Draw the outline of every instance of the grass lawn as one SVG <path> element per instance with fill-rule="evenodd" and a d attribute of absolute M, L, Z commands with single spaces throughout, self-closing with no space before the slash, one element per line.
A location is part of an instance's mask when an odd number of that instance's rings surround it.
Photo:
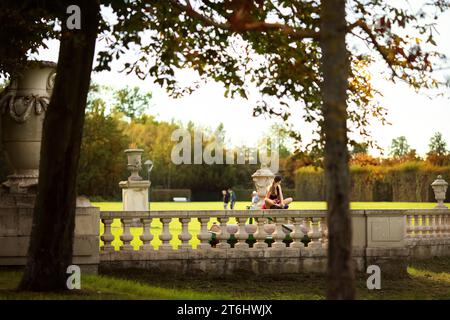
<path fill-rule="evenodd" d="M 151 205 L 151 210 L 222 210 L 223 206 L 221 202 L 153 202 Z M 352 209 L 432 209 L 437 203 L 401 202 L 354 202 L 350 204 Z M 290 205 L 290 209 L 326 209 L 326 202 L 301 202 L 297 201 Z M 181 223 L 173 218 L 169 228 L 173 237 L 170 243 L 175 248 L 182 242 L 178 239 L 178 235 L 181 231 Z M 122 202 L 94 202 L 93 205 L 97 206 L 103 211 L 122 211 Z M 196 237 L 200 229 L 200 223 L 193 218 L 189 225 L 189 230 L 192 236 L 190 243 L 194 248 L 198 245 L 199 241 Z M 158 237 L 161 232 L 162 225 L 160 221 L 153 220 L 151 226 L 151 230 L 154 237 L 152 244 L 154 248 L 158 248 L 161 243 Z M 115 219 L 112 226 L 112 231 L 115 236 L 115 239 L 112 244 L 118 249 L 122 243 L 119 238 L 122 233 L 120 220 Z M 139 238 L 142 232 L 142 228 L 130 228 L 134 238 L 131 244 L 137 250 L 142 243 Z M 236 209 L 240 209 L 245 210 L 249 202 L 236 202 Z M 208 228 L 218 220 L 211 218 Z M 103 223 L 100 226 L 101 235 L 103 232 Z M 229 223 L 235 223 L 235 219 L 230 219 Z"/>
<path fill-rule="evenodd" d="M 128 270 L 96 276 L 82 276 L 82 290 L 59 294 L 55 293 L 47 294 L 25 292 L 21 293 L 14 290 L 20 279 L 21 273 L 17 271 L 0 271 L 0 299 L 150 299 L 218 299 L 222 300 L 231 299 L 294 299 L 298 300 L 309 299 L 323 299 L 326 286 L 325 275 L 307 274 L 271 276 L 258 276 L 240 275 L 211 279 L 200 277 L 192 277 L 157 274 L 150 274 L 136 270 Z M 450 257 L 420 261 L 412 262 L 408 269 L 408 276 L 401 278 L 381 278 L 381 290 L 367 290 L 366 285 L 366 277 L 362 274 L 358 276 L 357 285 L 357 299 L 450 299 Z"/>

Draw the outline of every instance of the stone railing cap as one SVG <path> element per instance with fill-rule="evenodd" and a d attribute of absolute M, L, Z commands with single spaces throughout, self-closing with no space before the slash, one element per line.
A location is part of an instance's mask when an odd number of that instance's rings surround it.
<path fill-rule="evenodd" d="M 135 152 L 137 153 L 144 152 L 144 150 L 143 149 L 135 148 L 129 148 L 131 149 L 127 149 L 123 152 L 127 153 L 131 153 Z"/>

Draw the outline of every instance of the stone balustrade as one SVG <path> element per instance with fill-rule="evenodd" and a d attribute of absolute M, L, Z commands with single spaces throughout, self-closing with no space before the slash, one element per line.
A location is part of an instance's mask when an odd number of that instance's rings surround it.
<path fill-rule="evenodd" d="M 446 256 L 450 255 L 450 209 L 439 209 L 425 210 L 409 210 L 405 212 L 406 220 L 406 244 L 410 251 L 410 256 L 418 258 L 429 258 L 435 256 Z"/>
<path fill-rule="evenodd" d="M 101 212 L 101 220 L 104 227 L 101 236 L 100 259 L 102 267 L 132 267 L 163 271 L 170 270 L 183 273 L 230 274 L 239 270 L 270 274 L 279 273 L 294 273 L 308 271 L 324 272 L 326 268 L 328 233 L 325 210 L 201 210 L 197 211 L 107 211 Z M 394 265 L 400 265 L 405 271 L 407 260 L 411 257 L 428 257 L 436 255 L 450 255 L 450 209 L 428 209 L 426 210 L 352 210 L 353 240 L 353 255 L 357 269 L 363 272 L 368 264 L 385 264 L 387 269 Z M 133 229 L 132 224 L 137 218 L 141 221 L 140 227 Z M 398 272 L 398 267 L 394 267 L 392 272 Z M 114 221 L 115 233 L 112 227 Z"/>
<path fill-rule="evenodd" d="M 407 233 L 406 238 L 409 245 L 426 244 L 448 244 L 450 240 L 450 217 L 449 210 L 445 209 L 443 210 L 436 209 L 432 210 L 409 210 L 405 212 L 407 223 Z"/>
<path fill-rule="evenodd" d="M 130 231 L 134 220 L 139 219 L 142 224 L 141 232 L 138 237 L 142 244 L 138 250 L 147 251 L 159 250 L 214 249 L 263 249 L 268 248 L 281 249 L 290 247 L 295 248 L 305 247 L 303 240 L 306 234 L 309 238 L 308 248 L 325 248 L 327 244 L 326 212 L 322 210 L 270 210 L 270 213 L 266 210 L 209 210 L 196 211 L 101 211 L 101 221 L 104 226 L 104 231 L 101 237 L 102 242 L 101 251 L 105 252 L 116 251 L 112 244 L 116 239 L 111 227 L 115 219 L 120 220 L 122 232 L 119 238 L 122 243 L 118 251 L 135 251 L 130 243 L 137 237 Z M 160 221 L 162 228 L 158 237 L 161 242 L 157 248 L 152 247 L 151 242 L 155 237 L 150 226 L 154 219 Z M 214 248 L 210 243 L 214 232 L 210 231 L 209 227 L 214 221 L 221 229 L 216 235 L 219 242 Z M 176 235 L 171 233 L 168 226 L 174 221 L 178 221 L 182 227 L 181 232 Z M 200 227 L 198 234 L 193 235 L 188 226 L 196 220 Z M 181 243 L 175 248 L 169 242 L 177 236 Z M 194 236 L 198 239 L 198 245 L 194 246 L 189 243 Z M 255 244 L 251 246 L 247 243 L 251 234 L 254 238 Z M 287 237 L 292 241 L 289 245 L 283 242 Z M 228 242 L 232 238 L 236 242 L 232 247 Z M 269 245 L 266 239 L 273 239 L 273 243 Z M 251 217 L 253 222 L 249 223 Z"/>

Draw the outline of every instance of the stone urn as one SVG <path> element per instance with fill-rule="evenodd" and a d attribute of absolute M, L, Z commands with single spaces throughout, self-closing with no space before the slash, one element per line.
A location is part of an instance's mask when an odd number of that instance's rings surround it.
<path fill-rule="evenodd" d="M 31 188 L 36 187 L 38 180 L 41 140 L 44 117 L 52 94 L 56 73 L 56 63 L 40 61 L 30 61 L 20 75 L 12 76 L 10 84 L 1 94 L 0 98 L 1 118 L 2 123 L 1 127 L 2 139 L 6 158 L 14 173 L 2 184 L 12 193 L 26 193 Z"/>
<path fill-rule="evenodd" d="M 447 206 L 443 205 L 446 198 L 446 194 L 448 186 L 448 183 L 443 179 L 441 175 L 438 175 L 437 179 L 431 184 L 432 187 L 435 195 L 435 199 L 436 199 L 438 203 L 436 207 L 434 208 L 441 209 L 447 209 Z"/>
<path fill-rule="evenodd" d="M 258 203 L 256 205 L 256 209 L 261 209 L 262 206 L 264 202 L 265 197 L 267 193 L 267 191 L 275 176 L 269 168 L 265 166 L 263 166 L 255 172 L 252 176 L 253 182 L 254 182 L 259 199 Z"/>
<path fill-rule="evenodd" d="M 142 153 L 145 151 L 142 149 L 126 149 L 125 152 L 127 156 L 127 168 L 131 173 L 131 174 L 128 178 L 129 181 L 140 181 L 144 179 L 139 175 L 139 172 L 142 168 Z"/>

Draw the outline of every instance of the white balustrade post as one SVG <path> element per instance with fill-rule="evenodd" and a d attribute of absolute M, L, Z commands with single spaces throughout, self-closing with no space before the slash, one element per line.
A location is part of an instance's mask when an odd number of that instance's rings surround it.
<path fill-rule="evenodd" d="M 140 220 L 141 224 L 143 227 L 143 231 L 141 235 L 140 236 L 140 240 L 141 240 L 143 244 L 141 245 L 139 249 L 143 251 L 150 251 L 154 250 L 152 245 L 151 244 L 152 239 L 153 241 L 153 236 L 150 231 L 151 227 L 152 218 L 141 218 Z"/>
<path fill-rule="evenodd" d="M 200 242 L 197 247 L 197 249 L 210 249 L 212 245 L 208 244 L 211 239 L 211 233 L 208 232 L 207 225 L 210 219 L 211 218 L 197 218 L 200 223 L 200 231 L 197 237 Z"/>
<path fill-rule="evenodd" d="M 159 246 L 159 250 L 172 250 L 172 246 L 170 245 L 170 241 L 172 238 L 172 236 L 169 229 L 170 221 L 171 223 L 172 218 L 160 218 L 160 220 L 162 224 L 162 231 L 160 235 L 159 234 L 159 238 L 162 242 L 163 243 Z"/>
<path fill-rule="evenodd" d="M 248 233 L 246 232 L 245 225 L 247 218 L 239 217 L 236 218 L 236 219 L 238 226 L 238 230 L 235 236 L 238 242 L 233 246 L 237 249 L 248 249 L 249 245 L 245 242 L 248 238 Z"/>
<path fill-rule="evenodd" d="M 179 246 L 178 249 L 192 249 L 192 247 L 189 243 L 192 237 L 188 230 L 188 226 L 191 219 L 189 218 L 180 218 L 179 221 L 181 222 L 182 226 L 182 230 L 180 234 L 178 236 L 179 240 L 182 242 Z"/>
<path fill-rule="evenodd" d="M 303 218 L 291 218 L 292 223 L 294 227 L 293 229 L 294 229 L 292 233 L 291 232 L 291 237 L 293 241 L 290 245 L 290 248 L 302 248 L 305 246 L 303 242 L 300 241 L 304 238 L 304 234 L 301 229 L 301 223 L 303 220 Z"/>
<path fill-rule="evenodd" d="M 313 217 L 315 218 L 310 218 L 311 224 L 311 229 L 309 233 L 309 238 L 310 236 L 311 241 L 308 245 L 308 247 L 315 248 L 320 248 L 322 247 L 321 238 L 322 235 L 319 229 L 319 224 L 320 218 Z"/>
<path fill-rule="evenodd" d="M 131 241 L 132 241 L 134 237 L 130 231 L 130 228 L 133 221 L 133 219 L 129 218 L 125 218 L 121 219 L 123 229 L 123 233 L 120 237 L 120 240 L 124 243 L 120 246 L 120 250 L 125 251 L 131 251 L 133 250 L 133 246 L 131 245 Z"/>
<path fill-rule="evenodd" d="M 423 223 L 424 237 L 426 241 L 429 241 L 431 238 L 431 223 L 430 216 L 428 215 L 423 215 Z"/>
<path fill-rule="evenodd" d="M 286 244 L 282 241 L 284 240 L 286 235 L 283 230 L 283 225 L 286 221 L 286 219 L 284 218 L 275 218 L 275 232 L 272 234 L 274 241 L 271 246 L 271 248 L 275 249 L 279 249 L 286 248 Z"/>
<path fill-rule="evenodd" d="M 414 241 L 414 237 L 415 237 L 414 233 L 415 227 L 413 223 L 413 215 L 407 215 L 407 222 L 406 233 L 407 231 L 406 237 L 407 241 L 411 241 L 410 242 Z"/>
<path fill-rule="evenodd" d="M 216 246 L 217 248 L 222 249 L 228 249 L 230 248 L 230 244 L 228 243 L 227 242 L 230 236 L 227 230 L 227 223 L 229 220 L 229 218 L 227 217 L 220 217 L 222 218 L 218 218 L 218 220 L 220 224 L 221 231 L 219 235 L 218 236 L 219 243 Z"/>
<path fill-rule="evenodd" d="M 264 228 L 265 222 L 268 220 L 265 218 L 257 218 L 257 230 L 254 235 L 256 242 L 253 246 L 256 249 L 264 249 L 268 247 L 268 245 L 265 241 L 267 237 L 267 233 L 266 233 Z"/>
<path fill-rule="evenodd" d="M 450 240 L 450 213 L 443 215 L 443 236 L 445 240 L 446 241 Z"/>
<path fill-rule="evenodd" d="M 445 236 L 444 236 L 446 240 L 450 240 L 450 214 L 446 214 L 445 216 L 444 214 L 444 220 L 445 232 Z"/>
<path fill-rule="evenodd" d="M 418 241 L 422 241 L 423 237 L 423 228 L 424 220 L 422 219 L 422 215 L 415 215 L 415 219 L 414 217 L 415 223 L 416 238 Z"/>
<path fill-rule="evenodd" d="M 430 215 L 430 236 L 433 241 L 437 241 L 438 239 L 438 224 L 437 217 L 434 213 L 431 217 Z"/>
<path fill-rule="evenodd" d="M 111 231 L 111 226 L 113 222 L 113 219 L 101 219 L 101 220 L 104 225 L 104 232 L 102 236 L 100 237 L 104 244 L 101 248 L 102 251 L 114 251 L 114 246 L 110 245 L 114 240 L 114 236 Z"/>
<path fill-rule="evenodd" d="M 440 214 L 436 215 L 436 221 L 435 219 L 436 224 L 435 229 L 436 234 L 436 238 L 439 244 L 440 242 L 441 244 L 442 236 L 442 216 L 443 215 Z"/>
<path fill-rule="evenodd" d="M 445 214 L 441 214 L 439 218 L 439 236 L 441 240 L 442 244 L 445 244 L 446 232 L 446 224 L 445 226 L 446 220 L 446 216 Z"/>

